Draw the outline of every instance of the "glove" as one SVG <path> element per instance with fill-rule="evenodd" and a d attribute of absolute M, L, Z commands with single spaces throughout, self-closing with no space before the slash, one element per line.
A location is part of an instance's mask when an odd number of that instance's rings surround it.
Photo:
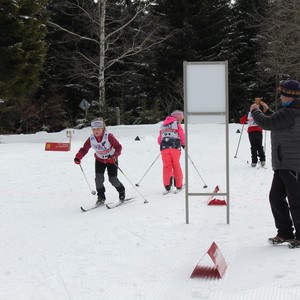
<path fill-rule="evenodd" d="M 244 116 L 240 118 L 240 124 L 246 124 L 247 122 L 247 114 L 244 115 Z"/>
<path fill-rule="evenodd" d="M 117 160 L 117 156 L 112 156 L 108 158 L 106 162 L 107 163 L 111 164 L 115 164 L 115 163 Z"/>
<path fill-rule="evenodd" d="M 75 157 L 74 160 L 75 164 L 80 164 L 81 162 L 81 160 L 77 157 Z"/>
<path fill-rule="evenodd" d="M 181 145 L 182 149 L 185 149 L 185 145 Z"/>

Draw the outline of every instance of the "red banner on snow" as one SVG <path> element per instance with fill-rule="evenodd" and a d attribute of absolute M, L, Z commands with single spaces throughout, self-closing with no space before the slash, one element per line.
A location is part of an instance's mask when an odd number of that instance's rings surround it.
<path fill-rule="evenodd" d="M 45 151 L 70 151 L 70 143 L 58 143 L 50 142 L 46 142 L 45 147 Z"/>

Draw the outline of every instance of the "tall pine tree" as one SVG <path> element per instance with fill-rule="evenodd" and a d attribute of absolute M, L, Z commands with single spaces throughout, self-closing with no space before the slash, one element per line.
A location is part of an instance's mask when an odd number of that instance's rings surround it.
<path fill-rule="evenodd" d="M 47 49 L 46 44 L 44 40 L 46 32 L 45 21 L 42 14 L 47 0 L 21 0 L 17 1 L 5 0 L 0 0 L 0 26 L 1 30 L 0 41 L 0 98 L 5 99 L 15 99 L 22 100 L 27 98 L 36 88 L 39 84 L 39 78 L 41 69 L 43 64 Z"/>
<path fill-rule="evenodd" d="M 248 111 L 250 102 L 256 97 L 262 96 L 259 74 L 257 71 L 260 63 L 261 48 L 259 42 L 259 35 L 263 18 L 266 10 L 267 1 L 255 0 L 236 0 L 233 9 L 233 13 L 232 26 L 230 34 L 229 71 L 230 101 L 231 115 L 232 119 L 238 120 L 240 116 Z"/>

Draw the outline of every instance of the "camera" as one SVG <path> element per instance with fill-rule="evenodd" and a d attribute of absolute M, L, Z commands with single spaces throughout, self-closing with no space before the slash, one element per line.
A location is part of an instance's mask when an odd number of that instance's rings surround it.
<path fill-rule="evenodd" d="M 262 98 L 258 97 L 256 97 L 255 100 L 255 104 L 259 106 L 262 100 Z"/>

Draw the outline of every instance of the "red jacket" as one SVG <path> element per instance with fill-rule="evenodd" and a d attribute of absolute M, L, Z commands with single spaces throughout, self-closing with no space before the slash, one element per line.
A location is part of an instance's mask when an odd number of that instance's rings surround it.
<path fill-rule="evenodd" d="M 241 124 L 245 124 L 248 123 L 248 128 L 247 132 L 249 133 L 250 132 L 258 131 L 262 132 L 262 128 L 261 128 L 257 125 L 253 119 L 252 115 L 249 111 L 249 113 L 244 115 L 244 116 L 240 118 L 240 122 Z"/>
<path fill-rule="evenodd" d="M 109 133 L 108 136 L 108 140 L 113 148 L 115 149 L 113 156 L 117 157 L 116 158 L 121 154 L 122 148 L 121 144 L 118 141 L 113 135 L 114 134 Z M 85 142 L 82 148 L 81 147 L 76 155 L 77 159 L 78 158 L 81 160 L 88 152 L 91 147 L 90 136 Z M 95 153 L 94 155 L 95 159 L 103 163 L 108 163 L 108 160 L 99 158 Z M 98 137 L 95 137 L 97 141 L 97 142 L 101 142 L 102 139 L 104 134 L 104 130 L 102 134 L 102 135 Z"/>

